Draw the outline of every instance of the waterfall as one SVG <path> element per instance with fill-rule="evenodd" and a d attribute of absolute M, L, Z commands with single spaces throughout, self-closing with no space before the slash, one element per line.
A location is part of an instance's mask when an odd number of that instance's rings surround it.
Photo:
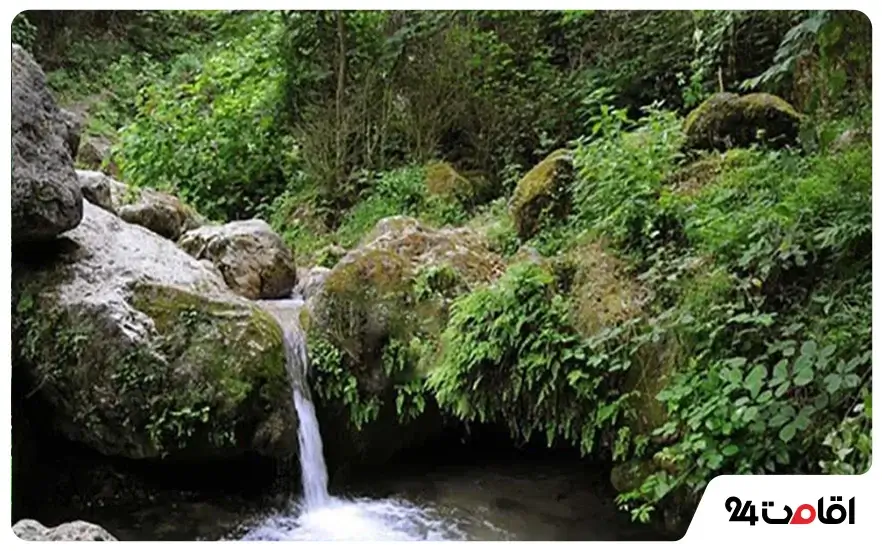
<path fill-rule="evenodd" d="M 308 381 L 309 362 L 305 334 L 300 323 L 300 313 L 304 305 L 302 299 L 276 300 L 277 318 L 282 326 L 286 360 L 286 367 L 292 382 L 293 401 L 299 420 L 298 436 L 304 506 L 307 510 L 314 509 L 327 505 L 330 500 L 328 489 L 328 476 L 323 454 L 322 441 L 314 405 L 311 399 Z"/>
<path fill-rule="evenodd" d="M 412 540 L 465 539 L 455 522 L 441 518 L 432 508 L 418 505 L 402 499 L 341 498 L 329 495 L 327 469 L 324 461 L 322 441 L 308 383 L 309 361 L 305 335 L 300 322 L 300 314 L 304 306 L 304 300 L 297 298 L 261 302 L 272 313 L 282 326 L 287 369 L 292 383 L 292 397 L 299 420 L 298 434 L 303 496 L 300 501 L 292 501 L 286 509 L 261 520 L 247 531 L 242 539 L 247 540 Z"/>

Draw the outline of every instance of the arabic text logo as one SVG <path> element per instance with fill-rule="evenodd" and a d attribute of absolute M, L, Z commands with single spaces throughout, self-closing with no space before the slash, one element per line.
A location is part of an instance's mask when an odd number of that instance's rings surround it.
<path fill-rule="evenodd" d="M 810 524 L 817 521 L 823 524 L 841 524 L 847 520 L 848 524 L 855 524 L 855 497 L 848 499 L 848 509 L 842 503 L 842 496 L 830 496 L 830 503 L 825 510 L 824 497 L 818 500 L 817 507 L 807 503 L 800 505 L 794 510 L 789 506 L 783 505 L 783 515 L 769 510 L 775 507 L 774 501 L 762 501 L 761 517 L 757 517 L 755 504 L 749 500 L 742 504 L 742 500 L 734 496 L 727 499 L 725 505 L 727 511 L 731 513 L 729 522 L 749 522 L 752 527 L 761 519 L 768 524 Z"/>

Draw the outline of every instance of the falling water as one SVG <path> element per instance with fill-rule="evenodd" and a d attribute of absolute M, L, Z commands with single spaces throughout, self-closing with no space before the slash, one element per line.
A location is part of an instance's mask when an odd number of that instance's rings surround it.
<path fill-rule="evenodd" d="M 305 335 L 300 322 L 300 314 L 305 302 L 300 297 L 266 302 L 267 309 L 273 312 L 283 328 L 287 369 L 292 382 L 293 402 L 299 418 L 298 434 L 303 496 L 301 501 L 292 501 L 286 509 L 261 520 L 249 529 L 243 539 L 248 540 L 400 540 L 463 539 L 464 535 L 452 520 L 440 518 L 432 508 L 422 507 L 401 499 L 346 499 L 330 496 L 328 490 L 328 478 L 319 426 L 308 385 L 309 362 Z"/>
<path fill-rule="evenodd" d="M 305 336 L 299 321 L 299 313 L 303 305 L 303 300 L 292 298 L 290 308 L 293 315 L 283 321 L 283 339 L 285 344 L 286 366 L 292 381 L 293 400 L 299 421 L 298 437 L 304 505 L 308 511 L 327 505 L 330 499 L 327 488 L 328 478 L 324 457 L 321 437 L 313 403 L 310 396 L 307 377 L 309 364 Z"/>

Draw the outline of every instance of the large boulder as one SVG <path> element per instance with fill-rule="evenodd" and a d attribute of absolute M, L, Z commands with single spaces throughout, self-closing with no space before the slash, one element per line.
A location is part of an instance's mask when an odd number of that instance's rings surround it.
<path fill-rule="evenodd" d="M 511 200 L 510 211 L 519 237 L 525 240 L 534 236 L 545 224 L 565 217 L 569 213 L 571 198 L 570 187 L 574 174 L 571 154 L 565 150 L 559 150 L 554 152 L 528 172 L 518 183 Z"/>
<path fill-rule="evenodd" d="M 296 267 L 292 251 L 267 223 L 257 218 L 220 225 L 204 226 L 188 232 L 181 237 L 179 246 L 196 258 L 209 260 L 219 269 L 230 288 L 243 296 L 253 299 L 271 299 L 289 296 L 296 282 Z"/>
<path fill-rule="evenodd" d="M 793 145 L 797 140 L 802 117 L 789 103 L 777 96 L 765 93 L 757 93 L 741 96 L 730 93 L 720 93 L 714 95 L 696 108 L 686 118 L 684 125 L 686 137 L 685 145 L 688 149 L 707 150 L 724 150 L 740 147 L 748 147 L 753 144 L 762 144 L 774 147 Z"/>
<path fill-rule="evenodd" d="M 371 372 L 370 379 L 382 375 L 376 369 L 384 345 L 390 337 L 404 338 L 419 328 L 433 334 L 443 328 L 447 304 L 453 298 L 477 285 L 494 280 L 504 271 L 504 264 L 501 258 L 489 250 L 482 236 L 467 228 L 433 229 L 410 217 L 396 216 L 381 220 L 359 245 L 342 258 L 326 277 L 314 311 L 316 322 L 333 343 L 343 350 L 362 368 Z"/>
<path fill-rule="evenodd" d="M 442 426 L 436 404 L 428 400 L 422 415 L 402 420 L 400 407 L 406 397 L 401 390 L 414 382 L 418 387 L 431 368 L 431 351 L 445 325 L 450 302 L 456 297 L 480 285 L 493 281 L 504 272 L 504 261 L 490 250 L 481 235 L 467 228 L 433 229 L 410 217 L 396 216 L 381 220 L 359 245 L 347 253 L 324 277 L 324 283 L 312 302 L 309 328 L 316 394 L 323 427 L 327 427 L 326 453 L 330 467 L 340 469 L 352 464 L 381 463 L 397 451 L 437 435 Z"/>
<path fill-rule="evenodd" d="M 646 307 L 652 293 L 635 276 L 622 259 L 615 255 L 608 245 L 600 240 L 587 240 L 576 245 L 563 256 L 554 259 L 553 264 L 563 286 L 568 292 L 572 324 L 580 334 L 590 340 L 615 328 L 619 334 L 619 342 L 632 348 L 631 364 L 622 382 L 623 391 L 634 392 L 631 399 L 634 409 L 633 428 L 641 433 L 650 432 L 667 420 L 664 405 L 655 398 L 680 360 L 678 344 L 669 338 L 655 340 L 633 347 L 632 335 L 647 316 Z"/>
<path fill-rule="evenodd" d="M 62 524 L 52 528 L 48 528 L 36 520 L 28 519 L 22 519 L 13 525 L 13 532 L 18 538 L 28 541 L 118 541 L 115 537 L 102 527 L 85 521 L 75 521 Z"/>
<path fill-rule="evenodd" d="M 291 403 L 280 326 L 268 313 L 229 291 L 222 279 L 167 240 L 143 228 L 128 223 L 90 203 L 85 203 L 83 222 L 63 238 L 17 257 L 13 267 L 13 305 L 14 365 L 18 375 L 29 384 L 28 396 L 46 405 L 47 425 L 63 436 L 106 455 L 138 459 L 167 457 L 198 460 L 240 457 L 248 453 L 288 457 L 296 451 L 296 419 Z"/>
<path fill-rule="evenodd" d="M 14 243 L 47 240 L 75 227 L 81 220 L 83 213 L 83 201 L 66 139 L 70 133 L 66 122 L 48 89 L 43 71 L 26 50 L 13 43 L 12 50 L 12 191 L 12 239 Z"/>
<path fill-rule="evenodd" d="M 168 193 L 148 188 L 137 188 L 111 179 L 109 182 L 114 209 L 123 220 L 146 228 L 170 240 L 177 240 L 187 231 L 198 228 L 206 223 L 205 219 L 194 209 L 176 197 Z"/>

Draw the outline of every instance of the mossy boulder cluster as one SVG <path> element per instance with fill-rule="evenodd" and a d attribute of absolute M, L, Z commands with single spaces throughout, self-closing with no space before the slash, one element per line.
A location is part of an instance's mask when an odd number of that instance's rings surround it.
<path fill-rule="evenodd" d="M 757 93 L 740 96 L 732 93 L 719 93 L 711 97 L 690 113 L 684 123 L 687 148 L 699 150 L 724 150 L 740 147 L 747 147 L 757 143 L 775 147 L 781 147 L 795 144 L 798 137 L 802 116 L 788 102 L 777 96 L 765 93 Z"/>
<path fill-rule="evenodd" d="M 160 191 L 130 187 L 99 171 L 73 169 L 83 121 L 57 109 L 38 64 L 23 50 L 13 46 L 13 236 L 12 319 L 15 489 L 19 497 L 40 474 L 30 468 L 41 446 L 73 444 L 78 453 L 156 466 L 159 472 L 178 464 L 203 465 L 260 458 L 289 462 L 297 453 L 297 419 L 291 401 L 281 328 L 273 316 L 245 297 L 288 294 L 296 281 L 291 253 L 265 224 L 206 230 L 194 257 L 174 242 L 183 234 L 206 224 L 204 218 L 176 197 Z M 26 539 L 112 539 L 97 527 L 66 525 L 51 530 L 28 520 L 15 533 Z M 250 292 L 251 273 L 239 278 L 245 265 L 257 273 L 256 292 Z M 275 279 L 266 272 L 284 274 Z"/>
<path fill-rule="evenodd" d="M 552 153 L 527 173 L 518 183 L 511 200 L 510 211 L 518 234 L 521 239 L 528 239 L 538 233 L 544 223 L 564 217 L 568 214 L 570 206 L 570 187 L 574 174 L 571 153 L 566 150 L 559 150 Z"/>
<path fill-rule="evenodd" d="M 174 244 L 139 226 L 132 225 L 87 202 L 83 222 L 41 253 L 14 262 L 13 292 L 15 311 L 16 367 L 35 395 L 52 409 L 52 425 L 64 436 L 107 455 L 138 459 L 174 456 L 201 459 L 236 456 L 249 451 L 273 455 L 289 455 L 296 450 L 296 423 L 290 404 L 280 328 L 266 312 L 231 292 L 220 278 Z"/>

